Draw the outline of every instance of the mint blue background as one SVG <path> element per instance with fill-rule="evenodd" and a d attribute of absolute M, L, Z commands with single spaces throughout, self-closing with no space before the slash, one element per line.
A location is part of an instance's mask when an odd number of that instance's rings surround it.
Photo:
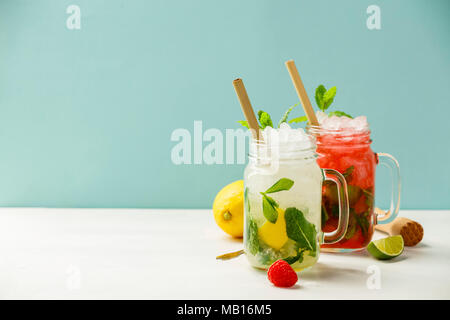
<path fill-rule="evenodd" d="M 366 1 L 342 0 L 296 1 L 229 0 L 225 1 L 201 0 L 101 1 L 97 0 L 37 1 L 1 0 L 0 6 L 0 206 L 209 208 L 221 186 L 242 177 L 243 165 L 173 165 L 170 159 L 172 131 L 177 128 L 193 129 L 193 120 L 203 120 L 203 128 L 236 128 L 236 120 L 243 118 L 231 81 L 238 76 L 243 78 L 255 108 L 263 108 L 278 118 L 287 107 L 298 101 L 284 64 L 284 60 L 295 59 L 309 93 L 320 83 L 339 87 L 335 106 L 353 115 L 367 114 L 373 131 L 373 150 L 395 154 L 400 163 L 403 177 L 403 208 L 450 209 L 449 169 L 450 151 L 450 36 L 450 0 L 424 0 Z M 381 6 L 382 30 L 372 32 L 366 28 L 366 9 L 371 3 Z M 71 3 L 81 6 L 81 30 L 68 30 L 66 9 Z M 380 170 L 377 196 L 379 206 L 387 202 L 387 171 Z M 294 115 L 303 115 L 299 108 Z"/>

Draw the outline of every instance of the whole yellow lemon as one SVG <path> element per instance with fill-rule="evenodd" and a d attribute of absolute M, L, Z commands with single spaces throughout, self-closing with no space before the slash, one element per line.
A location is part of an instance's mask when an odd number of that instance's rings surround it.
<path fill-rule="evenodd" d="M 234 237 L 239 238 L 243 236 L 244 222 L 244 184 L 243 180 L 238 180 L 222 188 L 216 196 L 213 205 L 213 210 L 215 221 L 220 228 L 228 234 Z"/>

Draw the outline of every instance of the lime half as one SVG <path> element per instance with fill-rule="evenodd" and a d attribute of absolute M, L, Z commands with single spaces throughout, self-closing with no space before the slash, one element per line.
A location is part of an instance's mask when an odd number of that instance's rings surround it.
<path fill-rule="evenodd" d="M 386 260 L 391 259 L 398 256 L 403 252 L 404 248 L 404 243 L 403 239 L 401 235 L 397 235 L 377 240 L 371 241 L 367 248 L 368 252 L 377 259 L 382 260 Z"/>

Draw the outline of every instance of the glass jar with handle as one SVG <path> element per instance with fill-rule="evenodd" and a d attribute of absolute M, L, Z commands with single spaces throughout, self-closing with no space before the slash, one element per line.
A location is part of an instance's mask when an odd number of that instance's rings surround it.
<path fill-rule="evenodd" d="M 244 179 L 244 250 L 251 265 L 258 268 L 267 269 L 275 260 L 284 259 L 296 270 L 302 270 L 315 264 L 318 259 L 320 244 L 329 244 L 338 242 L 346 235 L 349 214 L 348 207 L 347 185 L 343 175 L 332 169 L 320 169 L 316 161 L 315 143 L 313 137 L 304 133 L 302 129 L 294 129 L 301 133 L 301 139 L 282 139 L 276 143 L 266 135 L 264 141 L 251 141 L 250 147 L 249 162 L 245 170 Z M 323 182 L 335 185 L 339 195 L 338 200 L 338 227 L 330 232 L 322 232 L 321 203 Z"/>
<path fill-rule="evenodd" d="M 307 126 L 308 133 L 314 135 L 317 141 L 318 165 L 323 168 L 331 168 L 340 172 L 345 178 L 348 187 L 349 209 L 349 223 L 347 231 L 343 239 L 333 244 L 322 244 L 322 251 L 344 252 L 364 249 L 372 239 L 375 224 L 384 224 L 394 220 L 398 213 L 400 204 L 400 191 L 401 187 L 399 165 L 394 157 L 385 153 L 374 153 L 370 146 L 372 142 L 368 125 L 357 129 L 348 128 L 332 130 L 317 126 Z M 375 203 L 375 175 L 376 167 L 380 162 L 392 169 L 392 191 L 390 208 L 383 216 L 377 216 L 374 209 Z M 338 211 L 339 207 L 338 191 L 334 184 L 325 182 L 323 186 L 322 213 L 322 231 L 328 232 L 338 229 L 339 217 Z"/>

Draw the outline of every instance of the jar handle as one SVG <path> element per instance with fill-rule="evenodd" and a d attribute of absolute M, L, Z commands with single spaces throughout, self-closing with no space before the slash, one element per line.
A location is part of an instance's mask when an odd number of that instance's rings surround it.
<path fill-rule="evenodd" d="M 401 182 L 400 173 L 400 169 L 398 161 L 391 155 L 386 153 L 376 153 L 379 163 L 391 168 L 392 186 L 391 201 L 389 210 L 385 211 L 377 208 L 375 210 L 376 216 L 376 220 L 377 224 L 386 224 L 391 222 L 397 217 L 400 205 Z"/>
<path fill-rule="evenodd" d="M 347 184 L 345 179 L 343 175 L 337 171 L 332 169 L 322 169 L 324 174 L 324 180 L 332 181 L 337 184 L 337 191 L 339 203 L 339 220 L 337 229 L 331 232 L 324 232 L 323 243 L 326 244 L 332 244 L 337 242 L 341 240 L 346 235 L 349 219 L 349 206 Z"/>

